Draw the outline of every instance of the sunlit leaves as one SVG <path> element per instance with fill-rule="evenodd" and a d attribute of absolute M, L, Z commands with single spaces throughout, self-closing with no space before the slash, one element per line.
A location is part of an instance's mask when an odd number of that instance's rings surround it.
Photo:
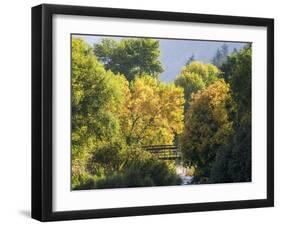
<path fill-rule="evenodd" d="M 137 78 L 130 84 L 131 98 L 127 105 L 127 113 L 123 121 L 127 121 L 123 130 L 129 144 L 137 142 L 141 144 L 166 144 L 172 143 L 175 134 L 181 133 L 183 129 L 183 107 L 184 101 L 182 89 L 172 84 L 163 84 L 156 79 L 150 76 L 144 76 Z"/>
<path fill-rule="evenodd" d="M 72 75 L 71 79 L 72 85 L 72 159 L 76 166 L 80 164 L 80 167 L 83 168 L 92 152 L 101 142 L 110 141 L 119 136 L 120 128 L 119 115 L 126 97 L 126 88 L 128 88 L 128 83 L 125 78 L 120 75 L 115 75 L 111 72 L 104 69 L 101 63 L 98 62 L 91 49 L 85 42 L 80 39 L 72 39 Z"/>
<path fill-rule="evenodd" d="M 184 88 L 185 98 L 186 102 L 185 103 L 185 110 L 187 110 L 189 106 L 189 101 L 191 97 L 191 94 L 200 90 L 211 84 L 213 82 L 217 80 L 221 74 L 221 71 L 215 66 L 211 64 L 206 64 L 196 61 L 192 61 L 191 63 L 184 67 L 183 68 L 179 76 L 175 79 L 175 84 Z"/>
<path fill-rule="evenodd" d="M 83 40 L 73 38 L 72 43 L 72 156 L 72 179 L 74 187 L 96 186 L 93 180 L 98 177 L 107 177 L 117 172 L 122 172 L 131 167 L 128 162 L 139 162 L 148 154 L 142 150 L 138 150 L 141 144 L 159 144 L 172 143 L 175 134 L 181 133 L 183 129 L 183 108 L 184 100 L 182 88 L 161 83 L 156 77 L 162 69 L 158 64 L 159 48 L 159 43 L 153 40 L 146 39 L 140 40 L 124 40 L 117 45 L 121 48 L 117 54 L 124 60 L 124 67 L 133 75 L 131 83 L 121 74 L 122 70 L 115 70 L 111 68 L 115 73 L 105 69 L 95 56 L 92 48 L 87 45 Z M 115 52 L 116 42 L 104 39 L 101 46 L 96 46 L 96 50 L 111 54 Z M 103 64 L 110 64 L 112 59 L 102 58 Z M 163 170 L 168 170 L 169 165 L 163 164 Z M 143 57 L 144 64 L 135 61 Z M 154 160 L 148 160 L 153 164 L 159 164 Z M 140 153 L 143 157 L 136 155 L 136 149 Z M 171 178 L 176 178 L 171 169 Z M 149 71 L 151 75 L 143 75 Z M 150 62 L 148 67 L 145 61 Z M 125 74 L 127 78 L 131 74 Z"/>
<path fill-rule="evenodd" d="M 198 183 L 213 182 L 249 181 L 251 177 L 251 46 L 249 45 L 240 51 L 236 51 L 223 60 L 223 64 L 220 69 L 213 65 L 195 61 L 191 58 L 173 83 L 168 84 L 161 82 L 158 78 L 163 69 L 159 60 L 160 52 L 158 40 L 143 38 L 128 38 L 117 41 L 107 38 L 90 48 L 82 39 L 72 38 L 72 75 L 71 79 L 72 91 L 72 125 L 72 188 L 77 189 L 104 188 L 114 187 L 168 185 L 180 183 L 179 177 L 175 175 L 175 163 L 161 161 L 143 149 L 142 145 L 152 145 L 171 144 L 178 145 L 182 153 L 182 161 L 193 170 Z"/>
<path fill-rule="evenodd" d="M 230 90 L 228 85 L 222 80 L 218 80 L 206 88 L 193 94 L 190 103 L 190 107 L 186 114 L 185 130 L 181 139 L 182 143 L 182 150 L 185 162 L 190 166 L 195 166 L 197 175 L 204 176 L 209 176 L 211 165 L 215 158 L 217 149 L 220 145 L 227 143 L 233 131 L 232 124 L 229 118 L 227 106 L 231 100 Z"/>

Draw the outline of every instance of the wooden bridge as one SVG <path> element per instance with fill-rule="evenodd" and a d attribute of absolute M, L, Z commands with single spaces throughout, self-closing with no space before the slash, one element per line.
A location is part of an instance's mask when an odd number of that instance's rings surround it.
<path fill-rule="evenodd" d="M 154 145 L 152 146 L 142 146 L 143 149 L 149 152 L 154 155 L 159 159 L 164 160 L 176 160 L 181 158 L 181 153 L 179 150 L 178 146 L 172 145 Z"/>

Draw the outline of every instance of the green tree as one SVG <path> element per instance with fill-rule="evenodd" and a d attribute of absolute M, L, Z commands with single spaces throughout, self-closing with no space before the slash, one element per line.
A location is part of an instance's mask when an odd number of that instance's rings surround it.
<path fill-rule="evenodd" d="M 219 153 L 212 169 L 211 178 L 211 182 L 240 182 L 251 181 L 251 68 L 252 50 L 250 45 L 246 45 L 243 49 L 232 54 L 223 65 L 224 75 L 225 79 L 230 83 L 234 101 L 236 102 L 237 108 L 232 118 L 234 123 L 235 134 L 229 144 L 221 147 Z"/>
<path fill-rule="evenodd" d="M 251 181 L 251 174 L 252 176 L 251 167 L 251 126 L 249 123 L 247 126 L 245 125 L 236 129 L 234 134 L 229 144 L 224 145 L 219 148 L 214 162 L 211 171 L 210 182 L 215 183 L 243 182 L 247 182 Z"/>
<path fill-rule="evenodd" d="M 92 48 L 80 39 L 73 38 L 72 43 L 72 137 L 72 189 L 108 188 L 115 187 L 165 185 L 179 184 L 180 180 L 171 164 L 157 160 L 149 153 L 139 148 L 143 144 L 172 142 L 174 133 L 181 133 L 183 126 L 183 89 L 171 84 L 164 84 L 152 76 L 144 75 L 135 78 L 130 85 L 125 77 L 106 69 L 97 59 Z"/>
<path fill-rule="evenodd" d="M 243 117 L 247 117 L 251 112 L 251 83 L 252 69 L 251 71 L 252 63 L 252 50 L 251 45 L 246 45 L 245 47 L 236 53 L 234 53 L 228 57 L 228 59 L 222 67 L 224 79 L 230 84 L 233 93 L 233 97 L 236 102 L 239 109 L 237 113 L 239 116 L 238 122 L 239 120 L 239 124 Z"/>
<path fill-rule="evenodd" d="M 227 58 L 229 54 L 229 50 L 227 45 L 225 44 L 224 44 L 220 47 L 222 48 L 217 49 L 217 51 L 215 55 L 212 60 L 212 63 L 216 66 L 220 68 L 227 59 Z"/>
<path fill-rule="evenodd" d="M 186 114 L 186 119 L 184 132 L 181 138 L 181 150 L 183 154 L 183 161 L 189 166 L 195 168 L 195 176 L 199 177 L 201 181 L 204 179 L 208 180 L 211 170 L 212 164 L 216 158 L 217 150 L 221 145 L 228 143 L 233 131 L 232 124 L 229 118 L 229 113 L 232 102 L 229 86 L 225 83 L 223 79 L 219 79 L 208 87 L 192 95 L 189 108 Z"/>
<path fill-rule="evenodd" d="M 74 38 L 72 41 L 72 75 L 71 79 L 72 85 L 72 139 L 72 167 L 73 177 L 85 172 L 87 163 L 94 150 L 102 143 L 111 141 L 118 138 L 120 134 L 120 125 L 119 118 L 120 110 L 124 104 L 126 93 L 123 91 L 128 87 L 128 83 L 125 78 L 119 75 L 114 75 L 111 71 L 106 71 L 93 54 L 93 50 L 83 40 Z"/>
<path fill-rule="evenodd" d="M 159 59 L 160 55 L 159 41 L 154 39 L 144 38 L 139 38 L 131 39 L 133 38 L 123 39 L 120 41 L 115 41 L 115 40 L 106 38 L 101 41 L 101 43 L 94 45 L 94 52 L 97 57 L 104 65 L 107 70 L 110 70 L 114 73 L 119 73 L 125 75 L 128 81 L 132 80 L 137 76 L 146 74 L 156 77 L 158 77 L 163 70 L 161 63 Z"/>
<path fill-rule="evenodd" d="M 193 53 L 188 59 L 185 65 L 186 66 L 187 66 L 194 61 L 195 61 L 195 56 Z"/>
<path fill-rule="evenodd" d="M 187 110 L 189 106 L 189 102 L 191 98 L 192 93 L 194 93 L 206 87 L 218 79 L 221 74 L 221 71 L 215 66 L 211 64 L 205 64 L 198 61 L 192 61 L 192 62 L 183 68 L 179 76 L 178 75 L 175 81 L 176 85 L 184 88 L 185 104 L 185 111 Z"/>

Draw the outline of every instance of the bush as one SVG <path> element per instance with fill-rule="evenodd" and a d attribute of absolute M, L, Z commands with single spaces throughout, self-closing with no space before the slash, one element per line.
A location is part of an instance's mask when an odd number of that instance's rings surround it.
<path fill-rule="evenodd" d="M 145 187 L 143 186 L 158 186 L 177 185 L 182 183 L 181 179 L 176 173 L 175 164 L 169 161 L 162 161 L 157 159 L 153 155 L 137 146 L 138 145 L 131 146 L 125 149 L 120 143 L 113 143 L 112 145 L 101 147 L 95 150 L 92 157 L 89 162 L 88 171 L 89 173 L 81 173 L 72 175 L 72 186 L 74 190 L 78 190 L 100 188 Z"/>
<path fill-rule="evenodd" d="M 222 147 L 219 151 L 215 161 L 212 168 L 211 173 L 210 181 L 214 183 L 218 183 L 241 182 L 251 182 L 251 127 L 245 128 L 240 128 L 236 133 L 231 143 Z"/>
<path fill-rule="evenodd" d="M 177 176 L 175 172 L 171 172 L 168 167 L 167 163 L 152 158 L 148 160 L 143 161 L 135 162 L 129 167 L 124 170 L 124 172 L 120 172 L 96 181 L 96 188 L 113 188 L 130 187 L 134 187 L 155 186 L 176 185 L 181 184 L 181 180 L 179 176 Z"/>
<path fill-rule="evenodd" d="M 75 184 L 74 189 L 78 190 L 100 188 L 113 188 L 136 187 L 157 186 L 161 186 L 176 185 L 181 184 L 181 179 L 176 173 L 175 167 L 171 163 L 167 162 L 161 161 L 153 157 L 151 154 L 136 147 L 132 150 L 128 150 L 129 153 L 125 156 L 123 160 L 124 162 L 123 167 L 119 167 L 119 170 L 115 170 L 114 172 L 105 174 L 98 176 L 92 176 L 88 174 L 79 175 L 79 177 L 72 177 L 77 181 L 72 184 Z"/>
<path fill-rule="evenodd" d="M 114 172 L 119 171 L 123 161 L 124 161 L 124 152 L 126 151 L 124 147 L 124 144 L 121 139 L 119 140 L 114 140 L 107 144 L 102 144 L 92 151 L 87 163 L 87 172 L 93 175 L 100 177 L 108 174 L 112 174 Z"/>
<path fill-rule="evenodd" d="M 72 177 L 72 189 L 75 190 L 84 190 L 91 189 L 95 187 L 95 182 L 94 177 L 89 174 L 85 173 L 82 174 L 73 176 Z"/>

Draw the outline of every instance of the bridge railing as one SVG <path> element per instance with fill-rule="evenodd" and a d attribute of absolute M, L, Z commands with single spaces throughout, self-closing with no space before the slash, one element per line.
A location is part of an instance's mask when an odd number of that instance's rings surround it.
<path fill-rule="evenodd" d="M 148 146 L 142 146 L 143 149 L 149 152 L 154 155 L 158 158 L 164 160 L 173 160 L 180 159 L 181 157 L 181 153 L 179 150 L 178 146 L 172 145 L 152 145 Z"/>

